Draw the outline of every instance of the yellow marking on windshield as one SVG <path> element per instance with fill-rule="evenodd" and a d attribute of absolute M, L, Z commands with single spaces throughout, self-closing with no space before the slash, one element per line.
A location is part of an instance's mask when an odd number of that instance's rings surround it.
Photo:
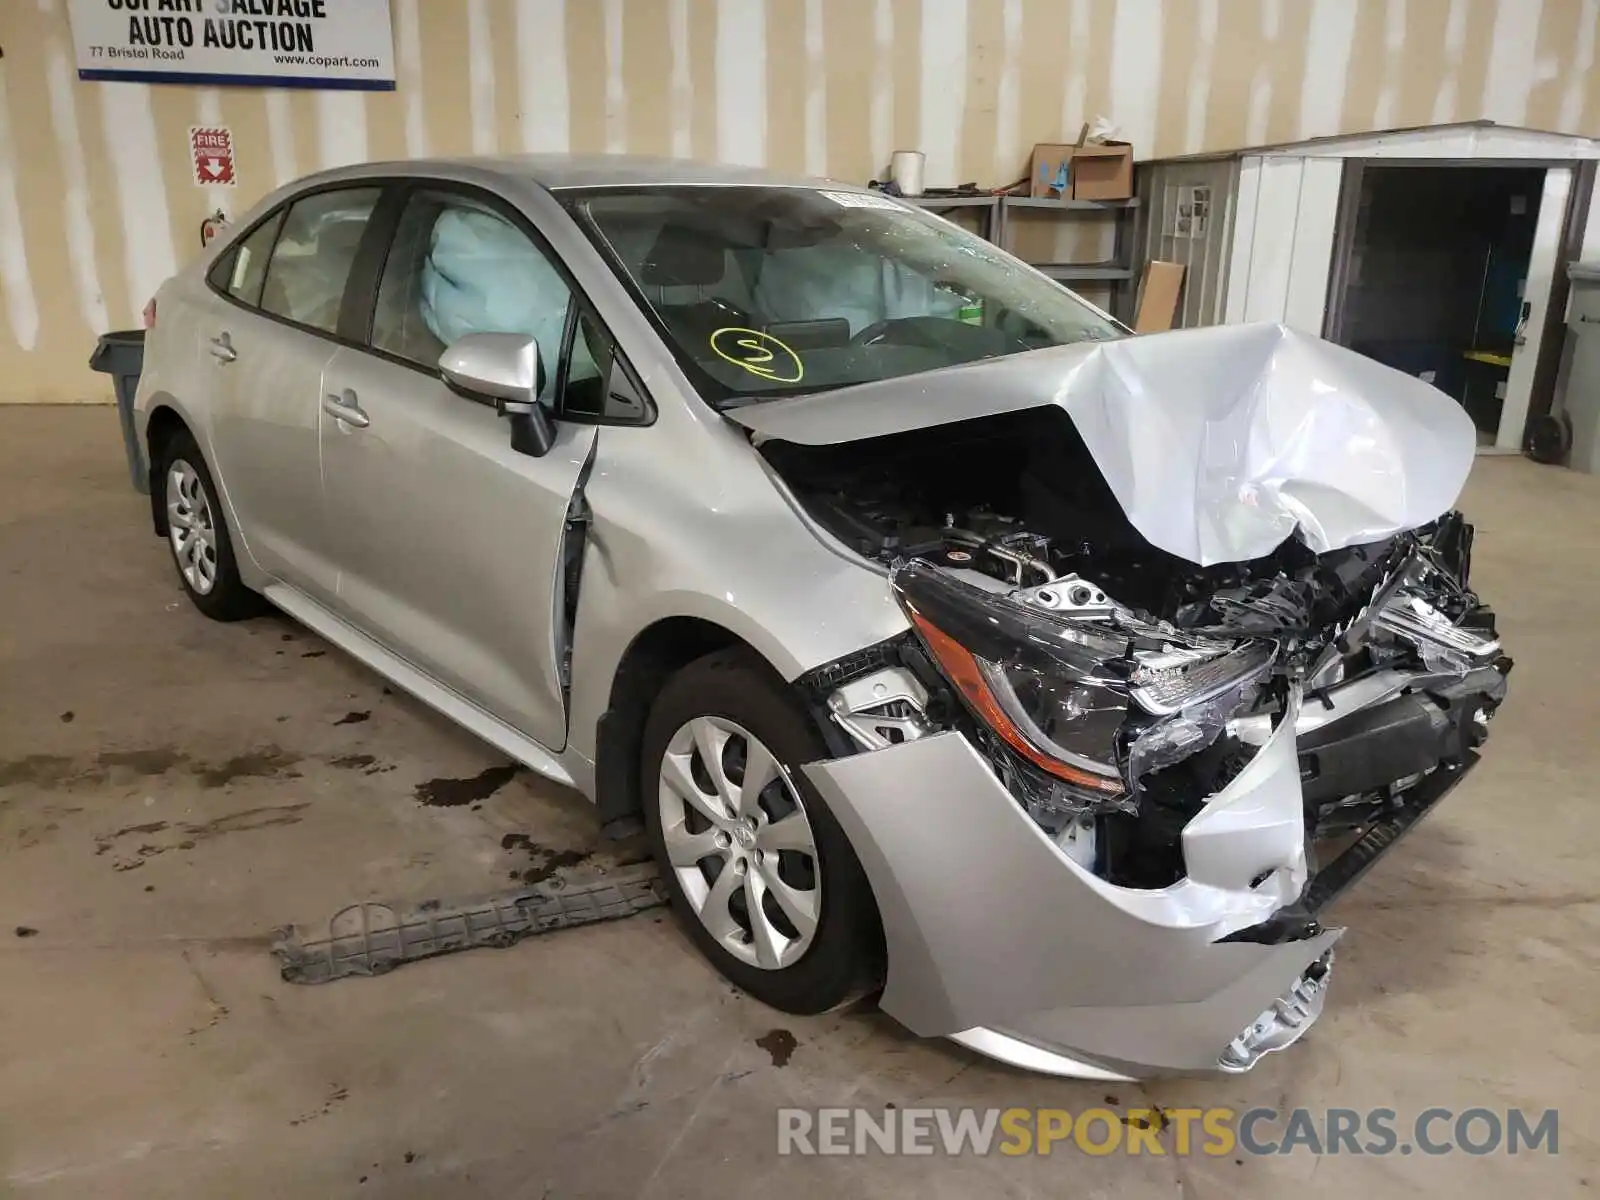
<path fill-rule="evenodd" d="M 803 378 L 803 365 L 797 353 L 780 339 L 766 332 L 740 327 L 722 327 L 710 334 L 709 344 L 714 353 L 725 360 L 763 378 L 782 383 L 796 383 Z"/>

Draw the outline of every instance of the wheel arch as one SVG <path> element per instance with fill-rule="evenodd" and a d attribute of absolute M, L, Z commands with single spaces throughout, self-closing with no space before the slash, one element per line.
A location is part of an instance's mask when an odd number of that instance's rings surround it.
<path fill-rule="evenodd" d="M 157 476 L 160 469 L 162 451 L 173 436 L 180 432 L 188 432 L 194 437 L 194 431 L 177 407 L 167 397 L 159 397 L 152 402 L 145 424 L 145 438 L 146 463 L 153 528 L 157 537 L 165 537 L 168 532 L 163 489 Z"/>
<path fill-rule="evenodd" d="M 658 619 L 639 632 L 625 649 L 613 674 L 607 705 L 596 723 L 594 797 L 601 823 L 619 833 L 632 826 L 641 812 L 643 798 L 638 759 L 645 723 L 653 702 L 669 678 L 691 662 L 721 650 L 740 648 L 770 669 L 775 680 L 783 682 L 782 675 L 754 645 L 724 625 L 702 617 L 676 615 Z"/>

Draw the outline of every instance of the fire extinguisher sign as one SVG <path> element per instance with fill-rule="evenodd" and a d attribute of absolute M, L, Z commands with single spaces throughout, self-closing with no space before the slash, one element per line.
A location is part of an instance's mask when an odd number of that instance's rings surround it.
<path fill-rule="evenodd" d="M 190 128 L 189 134 L 194 181 L 197 186 L 236 185 L 235 154 L 231 130 L 226 127 L 196 126 Z"/>

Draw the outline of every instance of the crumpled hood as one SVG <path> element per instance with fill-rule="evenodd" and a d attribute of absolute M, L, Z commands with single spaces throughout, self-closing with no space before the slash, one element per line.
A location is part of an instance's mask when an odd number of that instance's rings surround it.
<path fill-rule="evenodd" d="M 834 444 L 1051 404 L 1067 411 L 1132 525 L 1155 546 L 1199 565 L 1249 560 L 1266 555 L 1298 528 L 1307 546 L 1318 553 L 1384 538 L 1435 519 L 1454 504 L 1472 464 L 1477 439 L 1471 420 L 1455 401 L 1426 383 L 1326 341 L 1272 323 L 1195 329 L 1049 349 L 803 397 L 742 406 L 724 413 L 758 437 L 812 445 Z"/>

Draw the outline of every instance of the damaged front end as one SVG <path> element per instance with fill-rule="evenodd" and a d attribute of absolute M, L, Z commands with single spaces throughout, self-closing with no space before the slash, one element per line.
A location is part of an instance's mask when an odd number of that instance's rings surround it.
<path fill-rule="evenodd" d="M 912 632 L 805 681 L 857 754 L 807 768 L 861 845 L 891 933 L 891 968 L 884 1008 L 922 1033 L 944 1033 L 1006 1061 L 1065 1074 L 1116 1077 L 1205 1068 L 1239 1071 L 1297 1039 L 1321 1011 L 1336 937 L 1318 915 L 1469 771 L 1505 690 L 1511 662 L 1500 650 L 1493 613 L 1468 586 L 1473 529 L 1457 513 L 1372 543 L 1315 553 L 1293 536 L 1262 560 L 1198 567 L 1099 525 L 1092 536 L 1051 523 L 1052 497 L 1015 498 L 1023 517 L 960 506 L 945 492 L 943 522 L 929 521 L 912 488 L 887 508 L 873 492 L 823 487 L 778 453 L 810 514 L 883 564 Z M 1075 875 L 1067 884 L 1041 882 L 998 911 L 1015 962 L 996 952 L 967 1004 L 949 976 L 973 971 L 974 937 L 947 939 L 929 924 L 961 925 L 964 914 L 929 915 L 972 866 L 939 862 L 928 826 L 917 825 L 915 856 L 884 844 L 909 809 L 934 822 L 937 796 L 992 786 Z M 991 860 L 989 889 L 1025 882 L 1035 850 L 1023 839 Z M 971 847 L 1011 838 L 955 808 L 968 802 L 951 795 L 951 821 Z M 1055 896 L 1071 933 L 1028 929 L 1027 907 Z M 1048 987 L 1040 962 L 1052 945 L 1097 979 L 1088 987 L 1069 971 Z M 894 929 L 903 923 L 920 964 L 896 979 Z M 1036 982 L 1007 1001 L 997 980 L 1018 969 Z M 899 791 L 900 809 L 870 815 L 875 790 Z M 950 738 L 961 741 L 995 784 L 982 785 Z M 908 892 L 902 920 L 883 890 Z"/>
<path fill-rule="evenodd" d="M 1132 1076 L 1172 1070 L 1242 1070 L 1303 1034 L 1322 1006 L 1337 929 L 1323 928 L 1320 912 L 1469 771 L 1505 690 L 1510 661 L 1500 650 L 1493 613 L 1469 587 L 1472 529 L 1452 507 L 1473 459 L 1471 421 L 1443 394 L 1341 348 L 1274 326 L 1187 331 L 1049 351 L 735 411 L 780 485 L 818 533 L 886 574 L 910 631 L 801 681 L 848 743 L 834 759 L 804 768 L 848 832 L 875 889 L 890 950 L 883 1008 L 921 1034 L 946 1034 L 1008 1061 L 1065 1074 Z"/>
<path fill-rule="evenodd" d="M 972 817 L 959 826 L 996 887 L 1024 888 L 997 909 L 1006 931 L 994 935 L 1030 961 L 973 963 L 971 940 L 939 950 L 960 912 L 930 918 L 941 883 L 903 907 L 926 961 L 911 979 L 891 980 L 884 1007 L 922 1032 L 944 1032 L 985 1053 L 1037 1069 L 1110 1078 L 1207 1067 L 1238 1072 L 1297 1039 L 1321 1011 L 1338 929 L 1324 929 L 1317 915 L 1465 775 L 1504 695 L 1510 660 L 1500 652 L 1492 613 L 1466 586 L 1472 529 L 1456 514 L 1375 544 L 1314 555 L 1292 542 L 1203 594 L 1193 579 L 1167 590 L 1174 602 L 1162 613 L 1132 608 L 1082 572 L 1062 572 L 1050 545 L 955 535 L 941 551 L 896 559 L 889 577 L 914 633 L 824 677 L 828 718 L 862 750 L 897 756 L 878 776 L 860 765 L 881 756 L 867 753 L 807 769 L 864 844 L 873 881 L 910 894 L 907 869 L 956 889 L 985 871 L 936 862 L 928 825 L 917 825 L 922 854 L 911 868 L 891 865 L 884 823 L 862 809 L 863 794 L 893 778 L 901 806 L 937 825 L 939 796 L 978 788 L 959 752 L 939 740 L 958 737 L 1075 875 L 1054 918 L 1075 928 L 1018 937 L 1024 918 L 1005 914 L 1063 894 L 1055 883 L 1028 888 L 1033 847 Z M 1000 979 L 1014 969 L 1037 981 L 1053 942 L 1097 983 L 1086 987 L 1069 972 L 1046 1007 L 1047 987 L 1022 988 L 1008 1006 Z M 950 973 L 982 979 L 968 1005 Z M 1107 1014 L 1126 1003 L 1140 1010 L 1115 1021 Z M 899 924 L 891 897 L 885 925 Z"/>
<path fill-rule="evenodd" d="M 1307 844 L 1322 869 L 1303 898 L 1319 909 L 1353 879 L 1342 856 L 1372 830 L 1388 827 L 1472 763 L 1505 690 L 1510 661 L 1499 649 L 1493 614 L 1465 585 L 1472 529 L 1454 512 L 1432 526 L 1371 545 L 1313 555 L 1294 545 L 1237 573 L 1237 582 L 1159 615 L 1126 607 L 1081 574 L 1059 575 L 1037 555 L 1017 583 L 1011 547 L 978 545 L 958 566 L 908 558 L 892 568 L 891 583 L 918 637 L 903 655 L 929 689 L 928 727 L 958 726 L 979 746 L 1028 815 L 1071 857 L 1114 884 L 1144 888 L 1168 887 L 1186 875 L 1183 830 L 1247 765 L 1287 713 L 1290 699 L 1304 697 L 1294 722 Z"/>

